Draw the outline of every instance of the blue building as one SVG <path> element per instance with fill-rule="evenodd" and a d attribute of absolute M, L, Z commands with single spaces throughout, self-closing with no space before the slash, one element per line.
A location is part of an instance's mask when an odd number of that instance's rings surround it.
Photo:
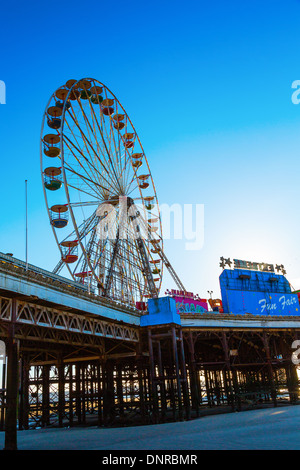
<path fill-rule="evenodd" d="M 261 315 L 282 316 L 299 315 L 300 311 L 299 302 L 297 294 L 292 293 L 290 285 L 284 275 L 269 271 L 263 271 L 247 269 L 224 269 L 219 278 L 224 313 Z"/>

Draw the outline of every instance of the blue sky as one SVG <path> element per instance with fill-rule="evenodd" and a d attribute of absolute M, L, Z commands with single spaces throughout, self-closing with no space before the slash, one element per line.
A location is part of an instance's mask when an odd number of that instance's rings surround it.
<path fill-rule="evenodd" d="M 5 80 L 7 93 L 5 105 L 0 105 L 0 150 L 2 175 L 1 194 L 0 251 L 10 252 L 23 260 L 25 255 L 25 217 L 24 180 L 28 179 L 29 229 L 29 262 L 52 270 L 58 258 L 58 251 L 49 225 L 43 196 L 39 160 L 39 141 L 42 116 L 48 99 L 54 90 L 71 78 L 93 77 L 106 84 L 123 104 L 138 133 L 150 164 L 160 203 L 205 204 L 204 244 L 202 250 L 191 252 L 185 250 L 186 240 L 167 240 L 164 246 L 167 254 L 187 289 L 206 296 L 209 289 L 219 296 L 219 256 L 284 264 L 287 270 L 287 276 L 295 288 L 300 288 L 300 263 L 299 246 L 300 106 L 292 103 L 292 81 L 300 79 L 299 52 L 300 1 L 193 1 L 107 2 L 91 1 L 86 4 L 75 0 L 58 3 L 32 1 L 7 3 L 1 7 L 1 49 L 0 80 Z M 175 287 L 167 275 L 163 287 Z"/>

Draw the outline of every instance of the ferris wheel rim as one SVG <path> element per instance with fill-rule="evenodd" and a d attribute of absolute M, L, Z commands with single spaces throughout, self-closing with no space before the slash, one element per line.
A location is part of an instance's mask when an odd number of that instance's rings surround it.
<path fill-rule="evenodd" d="M 91 271 L 98 282 L 101 282 L 95 273 L 95 270 L 91 264 L 86 252 L 86 248 L 82 243 L 79 236 L 78 227 L 70 198 L 64 164 L 65 160 L 64 153 L 63 136 L 63 132 L 65 121 L 66 104 L 73 90 L 75 90 L 79 83 L 85 80 L 91 81 L 105 88 L 114 98 L 118 103 L 122 109 L 126 116 L 133 130 L 141 148 L 149 173 L 152 185 L 154 191 L 154 195 L 156 202 L 158 212 L 158 217 L 160 225 L 160 232 L 161 234 L 160 239 L 161 247 L 163 248 L 162 225 L 159 209 L 159 206 L 157 194 L 154 182 L 151 171 L 144 149 L 134 126 L 130 118 L 122 104 L 118 99 L 114 93 L 103 83 L 96 79 L 90 78 L 85 77 L 80 79 L 73 83 L 69 90 L 67 95 L 64 101 L 62 125 L 61 129 L 60 142 L 62 154 L 61 155 L 61 159 L 64 181 L 65 191 L 72 220 L 82 251 L 86 254 L 86 259 Z M 162 264 L 162 269 L 160 278 L 159 289 L 160 290 L 162 282 L 163 268 L 163 262 Z M 139 191 L 141 198 L 143 202 L 145 201 L 140 186 Z M 132 163 L 132 156 L 129 154 L 131 161 Z M 135 171 L 136 178 L 137 176 Z"/>
<path fill-rule="evenodd" d="M 78 224 L 73 209 L 73 203 L 71 202 L 68 184 L 68 179 L 66 175 L 65 160 L 64 129 L 65 124 L 66 105 L 73 90 L 74 91 L 80 82 L 87 80 L 101 86 L 112 95 L 126 116 L 135 134 L 142 152 L 143 158 L 146 164 L 151 182 L 158 212 L 158 217 L 160 228 L 160 241 L 161 247 L 163 247 L 162 226 L 157 194 L 153 178 L 147 157 L 137 132 L 130 118 L 122 104 L 111 90 L 103 83 L 96 79 L 90 78 L 81 78 L 80 80 L 74 81 L 73 85 L 68 89 L 66 97 L 63 101 L 63 106 L 61 118 L 61 128 L 57 133 L 60 137 L 61 165 L 62 169 L 63 181 L 68 209 L 71 216 L 73 226 L 77 236 L 78 242 L 80 245 L 82 253 L 85 256 L 87 263 L 97 282 L 101 281 L 98 276 L 97 276 L 88 256 L 87 255 L 86 248 L 83 244 L 79 232 Z M 43 177 L 43 154 L 42 150 L 43 134 L 47 112 L 52 99 L 56 99 L 56 94 L 58 90 L 65 89 L 66 85 L 62 85 L 52 94 L 47 104 L 43 117 L 41 136 L 41 163 L 42 179 Z M 49 218 L 51 222 L 50 208 L 44 184 L 43 183 L 43 189 Z M 61 255 L 63 254 L 56 231 L 57 230 L 52 224 L 52 230 L 54 234 L 56 242 L 59 248 Z M 164 262 L 162 266 L 158 290 L 159 291 L 161 287 Z M 67 263 L 65 263 L 72 278 L 76 280 L 75 276 Z M 138 185 L 141 200 L 144 204 L 145 199 L 141 190 L 141 187 Z M 132 164 L 132 153 L 128 153 L 131 162 Z M 137 180 L 137 172 L 134 171 L 135 180 Z"/>
<path fill-rule="evenodd" d="M 51 102 L 55 95 L 56 90 L 50 97 L 48 101 L 44 112 L 43 115 L 42 123 L 40 137 L 40 163 L 41 173 L 43 192 L 47 210 L 49 220 L 51 221 L 51 217 L 50 212 L 46 190 L 44 183 L 44 179 L 43 177 L 44 173 L 43 166 L 43 134 L 46 116 L 47 114 L 47 109 L 48 109 Z M 62 258 L 63 254 L 56 232 L 54 226 L 50 223 L 53 234 L 61 255 Z M 75 280 L 71 270 L 69 266 L 67 264 L 67 268 L 71 277 Z"/>

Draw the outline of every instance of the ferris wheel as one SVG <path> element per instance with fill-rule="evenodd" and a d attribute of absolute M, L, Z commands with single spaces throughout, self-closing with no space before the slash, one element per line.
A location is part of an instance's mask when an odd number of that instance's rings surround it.
<path fill-rule="evenodd" d="M 90 292 L 135 307 L 149 298 L 158 296 L 161 286 L 164 263 L 172 273 L 172 268 L 164 254 L 161 218 L 156 191 L 148 162 L 138 135 L 127 113 L 117 98 L 105 85 L 94 79 L 87 78 L 79 80 L 69 80 L 52 94 L 47 104 L 43 119 L 41 134 L 41 169 L 45 199 L 51 225 L 61 256 L 53 272 L 59 273 L 65 266 L 72 278 L 86 286 Z"/>

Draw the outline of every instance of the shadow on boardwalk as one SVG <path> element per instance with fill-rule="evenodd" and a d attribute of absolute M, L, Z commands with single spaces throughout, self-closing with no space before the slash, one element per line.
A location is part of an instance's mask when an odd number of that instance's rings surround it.
<path fill-rule="evenodd" d="M 300 406 L 283 406 L 282 407 L 223 414 L 202 417 L 189 421 L 135 427 L 111 428 L 101 428 L 93 426 L 82 428 L 66 428 L 40 429 L 18 432 L 18 449 L 25 450 L 168 450 L 251 449 L 300 449 L 300 430 L 298 424 L 300 417 Z M 0 435 L 0 448 L 4 447 L 4 434 L 3 431 Z"/>

